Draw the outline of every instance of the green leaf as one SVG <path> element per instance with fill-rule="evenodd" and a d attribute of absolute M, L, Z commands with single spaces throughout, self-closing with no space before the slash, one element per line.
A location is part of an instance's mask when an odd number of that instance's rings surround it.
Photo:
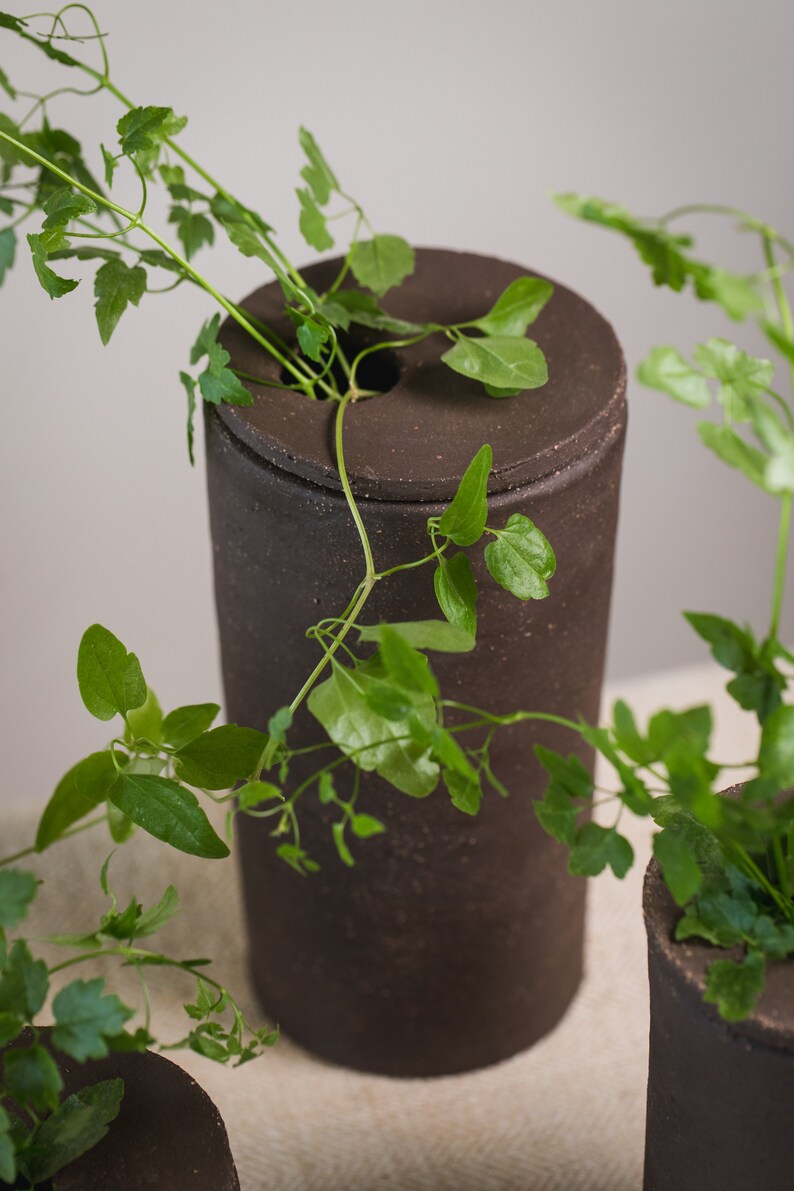
<path fill-rule="evenodd" d="M 353 815 L 350 821 L 351 830 L 356 837 L 362 839 L 367 839 L 377 835 L 385 833 L 386 828 L 382 822 L 370 815 L 361 813 Z"/>
<path fill-rule="evenodd" d="M 388 290 L 401 284 L 404 279 L 414 272 L 415 259 L 413 250 L 407 242 L 400 237 L 392 235 L 375 235 L 372 240 L 356 242 L 351 249 L 350 258 L 350 267 L 358 283 L 379 296 L 383 296 Z"/>
<path fill-rule="evenodd" d="M 637 377 L 641 383 L 653 389 L 665 392 L 688 405 L 698 408 L 705 408 L 711 403 L 711 391 L 707 380 L 685 360 L 683 356 L 673 347 L 659 346 L 653 348 L 646 359 L 638 366 Z"/>
<path fill-rule="evenodd" d="M 774 374 L 774 365 L 768 360 L 752 357 L 727 340 L 720 338 L 712 338 L 705 344 L 696 345 L 694 357 L 703 372 L 719 382 L 718 399 L 732 420 L 744 421 L 750 418 L 750 405 L 770 388 Z"/>
<path fill-rule="evenodd" d="M 486 336 L 524 336 L 529 325 L 534 321 L 553 295 L 553 286 L 549 281 L 538 278 L 520 277 L 509 284 L 488 313 L 470 324 L 482 331 Z"/>
<path fill-rule="evenodd" d="M 100 1082 L 69 1096 L 43 1123 L 36 1134 L 34 1144 L 19 1158 L 26 1177 L 37 1183 L 50 1179 L 66 1166 L 99 1143 L 107 1133 L 109 1125 L 118 1115 L 124 1091 L 123 1080 L 115 1079 Z"/>
<path fill-rule="evenodd" d="M 268 734 L 280 743 L 284 744 L 286 740 L 286 735 L 292 725 L 293 717 L 292 709 L 288 705 L 278 709 L 268 720 Z"/>
<path fill-rule="evenodd" d="M 169 215 L 169 222 L 176 225 L 178 238 L 183 246 L 186 259 L 190 260 L 203 245 L 212 245 L 214 241 L 214 226 L 205 215 L 193 211 L 181 205 L 176 205 L 171 208 Z"/>
<path fill-rule="evenodd" d="M 285 843 L 279 846 L 276 851 L 276 855 L 301 875 L 304 876 L 308 873 L 319 871 L 320 866 L 308 857 L 307 853 L 297 845 Z"/>
<path fill-rule="evenodd" d="M 319 251 L 324 251 L 334 246 L 334 240 L 329 232 L 326 219 L 309 190 L 303 189 L 295 190 L 300 203 L 299 227 L 303 237 L 309 245 Z"/>
<path fill-rule="evenodd" d="M 252 405 L 253 398 L 236 375 L 226 366 L 230 360 L 230 355 L 217 341 L 220 324 L 220 314 L 215 314 L 213 318 L 204 323 L 190 354 L 190 362 L 195 365 L 205 354 L 208 358 L 208 367 L 199 377 L 198 382 L 203 398 L 213 404 L 227 403 L 243 405 Z"/>
<path fill-rule="evenodd" d="M 92 214 L 96 212 L 96 204 L 89 198 L 81 193 L 74 191 L 71 186 L 65 185 L 54 189 L 42 206 L 46 216 L 43 223 L 43 228 L 48 231 L 65 227 L 73 220 L 87 214 Z"/>
<path fill-rule="evenodd" d="M 776 324 L 768 320 L 760 320 L 760 327 L 766 336 L 788 361 L 794 363 L 794 340 L 780 327 Z"/>
<path fill-rule="evenodd" d="M 631 760 L 640 765 L 646 765 L 657 759 L 639 732 L 633 713 L 626 703 L 618 699 L 613 706 L 613 737 L 618 748 Z"/>
<path fill-rule="evenodd" d="M 137 306 L 146 289 L 147 277 L 145 270 L 139 266 L 130 268 L 120 259 L 114 259 L 101 266 L 95 275 L 94 286 L 96 318 L 102 343 L 106 345 L 126 308 L 130 304 Z"/>
<path fill-rule="evenodd" d="M 146 740 L 155 745 L 160 745 L 163 741 L 162 729 L 163 717 L 161 706 L 154 691 L 148 687 L 146 700 L 141 707 L 130 711 L 127 718 L 128 727 L 124 737 L 128 742 Z"/>
<path fill-rule="evenodd" d="M 665 882 L 677 905 L 684 906 L 696 895 L 702 883 L 702 874 L 694 851 L 683 834 L 672 828 L 667 828 L 653 836 L 653 853 L 661 867 Z"/>
<path fill-rule="evenodd" d="M 10 228 L 5 228 L 0 231 L 0 285 L 2 285 L 7 271 L 12 268 L 14 263 L 16 250 L 16 236 L 14 230 Z"/>
<path fill-rule="evenodd" d="M 477 588 L 469 559 L 464 553 L 458 553 L 449 559 L 441 555 L 434 577 L 435 593 L 440 607 L 450 624 L 461 630 L 471 637 L 476 637 L 476 602 L 478 597 Z"/>
<path fill-rule="evenodd" d="M 78 280 L 62 278 L 46 265 L 47 253 L 40 236 L 36 234 L 28 234 L 26 238 L 31 250 L 34 270 L 43 289 L 47 292 L 51 299 L 59 298 L 75 289 L 79 283 Z"/>
<path fill-rule="evenodd" d="M 467 468 L 460 482 L 455 496 L 440 518 L 439 531 L 460 546 L 469 546 L 477 542 L 484 532 L 488 514 L 487 499 L 487 485 L 492 463 L 492 448 L 485 443 L 479 450 Z"/>
<path fill-rule="evenodd" d="M 724 618 L 709 614 L 683 613 L 686 619 L 700 636 L 710 645 L 712 655 L 719 664 L 734 672 L 738 677 L 728 684 L 728 691 L 743 709 L 756 711 L 762 723 L 780 703 L 782 691 L 786 688 L 786 678 L 778 669 L 765 647 L 757 644 L 751 631 Z"/>
<path fill-rule="evenodd" d="M 545 598 L 549 593 L 546 581 L 552 577 L 556 568 L 556 559 L 551 546 L 541 531 L 526 517 L 521 514 L 512 514 L 503 530 L 488 529 L 497 539 L 486 546 L 484 553 L 487 568 L 492 577 L 503 587 L 522 600 Z"/>
<path fill-rule="evenodd" d="M 429 694 L 432 698 L 438 696 L 438 685 L 430 668 L 427 658 L 408 644 L 403 637 L 388 626 L 383 626 L 380 648 L 380 657 L 386 677 L 406 691 Z"/>
<path fill-rule="evenodd" d="M 474 816 L 478 813 L 482 799 L 482 791 L 479 780 L 468 778 L 456 770 L 447 769 L 443 770 L 443 780 L 452 802 L 456 808 L 467 815 Z"/>
<path fill-rule="evenodd" d="M 10 1042 L 15 1040 L 22 1031 L 24 1027 L 22 1018 L 15 1014 L 8 1012 L 0 1013 L 0 1048 L 4 1047 Z"/>
<path fill-rule="evenodd" d="M 39 883 L 36 877 L 31 873 L 16 869 L 0 868 L 0 928 L 10 929 L 16 927 L 26 916 L 28 907 L 33 900 Z"/>
<path fill-rule="evenodd" d="M 599 874 L 609 865 L 617 877 L 622 878 L 631 866 L 634 858 L 633 850 L 628 840 L 619 834 L 615 828 L 605 828 L 593 822 L 588 822 L 578 831 L 569 856 L 569 872 L 575 875 L 593 876 Z"/>
<path fill-rule="evenodd" d="M 761 442 L 770 453 L 765 465 L 764 477 L 766 490 L 776 495 L 794 492 L 794 435 L 783 423 L 780 417 L 767 404 L 757 401 L 750 408 L 749 414 L 755 432 Z"/>
<path fill-rule="evenodd" d="M 17 98 L 17 94 L 16 89 L 13 87 L 4 71 L 0 68 L 0 87 L 12 100 Z"/>
<path fill-rule="evenodd" d="M 100 149 L 103 157 L 105 181 L 109 189 L 112 188 L 113 178 L 118 165 L 118 158 L 107 149 L 104 144 L 100 143 Z"/>
<path fill-rule="evenodd" d="M 179 749 L 176 759 L 177 771 L 182 780 L 195 787 L 210 790 L 230 789 L 238 780 L 247 778 L 253 773 L 268 742 L 267 735 L 254 729 L 230 724 L 221 726 L 204 733 Z"/>
<path fill-rule="evenodd" d="M 53 998 L 52 1009 L 55 1021 L 52 1036 L 53 1044 L 60 1050 L 81 1062 L 105 1057 L 108 1053 L 106 1038 L 119 1033 L 127 1020 L 133 1016 L 133 1011 L 124 1006 L 116 995 L 103 993 L 105 982 L 101 977 L 86 981 L 78 978 L 66 986 Z"/>
<path fill-rule="evenodd" d="M 319 721 L 332 741 L 365 771 L 374 770 L 398 789 L 414 797 L 426 797 L 435 787 L 438 780 L 438 766 L 430 757 L 429 747 L 412 739 L 408 720 L 388 719 L 373 710 L 367 698 L 382 680 L 382 669 L 377 658 L 350 670 L 333 660 L 331 677 L 312 691 L 308 701 L 309 710 Z M 407 693 L 405 698 L 410 699 L 411 715 L 429 730 L 435 721 L 435 706 L 432 697 L 424 693 Z"/>
<path fill-rule="evenodd" d="M 15 1152 L 16 1148 L 10 1135 L 11 1119 L 6 1111 L 0 1105 L 0 1180 L 10 1185 L 15 1182 L 17 1171 Z"/>
<path fill-rule="evenodd" d="M 56 1110 L 58 1103 L 58 1098 L 63 1086 L 63 1082 L 54 1059 L 41 1045 L 34 1045 L 7 1051 L 4 1056 L 5 1090 L 21 1107 L 30 1106 L 37 1111 Z"/>
<path fill-rule="evenodd" d="M 351 322 L 374 329 L 386 331 L 404 337 L 419 335 L 431 328 L 429 324 L 419 324 L 396 318 L 381 310 L 373 296 L 353 289 L 343 289 L 326 298 L 319 304 L 318 311 L 333 324 L 347 331 Z"/>
<path fill-rule="evenodd" d="M 0 1012 L 13 1014 L 27 1021 L 33 1019 L 42 1008 L 45 1002 L 49 985 L 47 964 L 41 960 L 34 960 L 26 943 L 22 940 L 17 940 L 10 949 L 3 970 L 0 974 Z"/>
<path fill-rule="evenodd" d="M 244 256 L 260 259 L 272 270 L 279 282 L 287 298 L 301 302 L 304 296 L 291 280 L 271 251 L 263 242 L 259 233 L 247 223 L 222 220 L 222 225 L 232 243 Z"/>
<path fill-rule="evenodd" d="M 763 309 L 763 300 L 758 291 L 756 278 L 739 276 L 716 268 L 706 268 L 701 275 L 694 273 L 695 293 L 701 300 L 714 300 L 733 320 L 742 320 L 749 314 L 755 313 Z"/>
<path fill-rule="evenodd" d="M 95 810 L 106 795 L 117 774 L 108 750 L 90 755 L 67 772 L 58 784 L 43 813 L 38 826 L 35 843 L 36 851 L 41 852 L 61 837 L 70 826 Z"/>
<path fill-rule="evenodd" d="M 332 823 L 332 833 L 333 841 L 339 857 L 346 866 L 351 867 L 355 866 L 355 861 L 344 838 L 346 820 L 342 820 Z"/>
<path fill-rule="evenodd" d="M 542 351 L 533 340 L 506 336 L 495 336 L 479 339 L 463 337 L 441 356 L 442 361 L 455 372 L 497 389 L 507 389 L 519 391 L 541 387 L 548 381 L 548 374 L 546 361 Z"/>
<path fill-rule="evenodd" d="M 761 775 L 771 780 L 782 790 L 794 785 L 794 705 L 785 705 L 779 707 L 768 716 L 763 725 L 758 762 Z"/>
<path fill-rule="evenodd" d="M 179 911 L 179 895 L 174 885 L 169 885 L 158 903 L 148 910 L 138 914 L 134 926 L 134 938 L 141 938 L 150 936 L 158 931 Z"/>
<path fill-rule="evenodd" d="M 174 781 L 153 775 L 120 775 L 109 793 L 109 800 L 134 823 L 158 839 L 183 852 L 207 858 L 225 858 L 230 850 L 217 835 L 192 792 Z"/>
<path fill-rule="evenodd" d="M 146 698 L 147 689 L 137 657 L 129 652 L 116 637 L 101 625 L 95 623 L 83 634 L 78 651 L 77 674 L 81 697 L 88 711 L 97 718 L 104 721 L 112 719 L 117 713 L 124 716 L 129 710 L 143 706 Z"/>
<path fill-rule="evenodd" d="M 0 27 L 9 29 L 13 31 L 24 35 L 25 29 L 28 23 L 25 19 L 16 17 L 0 11 Z"/>
<path fill-rule="evenodd" d="M 147 106 L 133 108 L 120 119 L 116 125 L 123 154 L 127 155 L 144 150 L 151 150 L 159 147 L 166 138 L 174 135 L 186 124 L 186 119 L 177 117 L 170 107 Z"/>
<path fill-rule="evenodd" d="M 747 1018 L 756 1005 L 765 984 L 765 960 L 759 953 L 751 951 L 740 961 L 718 960 L 711 964 L 706 973 L 706 987 L 703 1000 L 717 1005 L 718 1011 L 725 1020 L 736 1021 Z"/>
<path fill-rule="evenodd" d="M 538 800 L 533 803 L 533 809 L 539 823 L 548 834 L 565 845 L 573 846 L 576 836 L 576 823 L 580 808 L 575 805 L 558 783 L 552 780 L 549 784 L 542 800 Z"/>
<path fill-rule="evenodd" d="M 186 394 L 188 407 L 187 418 L 187 439 L 189 459 L 191 466 L 195 466 L 194 447 L 194 423 L 196 407 L 196 381 L 186 372 L 180 369 L 179 378 Z"/>
<path fill-rule="evenodd" d="M 246 782 L 236 793 L 236 800 L 240 810 L 248 810 L 264 802 L 276 799 L 284 802 L 284 796 L 277 786 L 271 783 L 259 780 Z"/>
<path fill-rule="evenodd" d="M 308 160 L 308 164 L 301 170 L 301 176 L 306 182 L 316 203 L 322 206 L 327 205 L 332 191 L 340 189 L 337 180 L 324 157 L 314 137 L 304 126 L 299 129 L 299 142 Z"/>
<path fill-rule="evenodd" d="M 572 753 L 567 758 L 538 744 L 534 746 L 535 755 L 542 766 L 550 776 L 554 784 L 570 799 L 587 802 L 592 798 L 594 786 L 593 777 L 579 758 Z"/>
<path fill-rule="evenodd" d="M 725 425 L 716 425 L 710 422 L 703 422 L 698 425 L 698 432 L 703 443 L 726 464 L 741 471 L 752 482 L 764 490 L 768 490 L 766 479 L 766 458 L 761 452 L 745 443 L 733 429 Z"/>
<path fill-rule="evenodd" d="M 180 749 L 208 730 L 220 711 L 219 705 L 212 703 L 181 706 L 166 715 L 162 724 L 162 739 L 176 749 Z"/>
<path fill-rule="evenodd" d="M 327 327 L 313 319 L 303 316 L 296 316 L 297 325 L 296 334 L 301 349 L 308 358 L 316 362 L 322 361 L 323 348 L 330 338 L 330 333 Z"/>
<path fill-rule="evenodd" d="M 384 628 L 389 628 L 415 649 L 454 653 L 470 652 L 474 648 L 475 640 L 468 632 L 446 621 L 436 620 L 425 620 L 363 626 L 359 630 L 359 640 L 363 642 L 380 642 Z"/>
<path fill-rule="evenodd" d="M 108 826 L 111 837 L 116 844 L 122 844 L 132 837 L 136 830 L 136 824 L 125 814 L 110 802 L 107 803 L 107 811 Z"/>

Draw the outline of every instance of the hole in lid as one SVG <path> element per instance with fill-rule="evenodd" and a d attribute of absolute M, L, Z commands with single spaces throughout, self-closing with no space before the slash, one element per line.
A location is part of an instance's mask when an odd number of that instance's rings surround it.
<path fill-rule="evenodd" d="M 357 370 L 357 378 L 358 388 L 373 395 L 381 395 L 390 391 L 398 383 L 401 373 L 401 366 L 397 353 L 389 348 L 384 348 L 363 358 Z M 349 364 L 363 348 L 371 346 L 372 342 L 352 334 L 339 333 L 339 346 Z M 337 357 L 331 369 L 336 385 L 341 393 L 345 393 L 347 389 L 347 377 Z M 282 368 L 280 375 L 280 382 L 286 384 L 294 384 L 294 377 Z M 298 353 L 300 359 L 305 360 L 313 370 L 318 370 L 318 364 L 307 359 L 302 353 Z M 319 387 L 315 394 L 320 399 L 326 399 L 327 395 Z"/>

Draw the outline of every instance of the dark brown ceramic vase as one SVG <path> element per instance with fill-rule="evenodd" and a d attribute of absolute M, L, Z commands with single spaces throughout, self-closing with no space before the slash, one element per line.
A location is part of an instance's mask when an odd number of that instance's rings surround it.
<path fill-rule="evenodd" d="M 702 998 L 706 967 L 726 954 L 700 941 L 674 942 L 673 933 L 680 914 L 666 888 L 657 865 L 652 863 L 645 878 L 644 907 L 648 938 L 651 1018 L 644 1191 L 791 1191 L 794 1179 L 794 962 L 768 963 L 766 986 L 755 1012 L 745 1022 L 727 1023 Z"/>
<path fill-rule="evenodd" d="M 365 1070 L 410 1077 L 457 1072 L 499 1061 L 532 1044 L 560 1020 L 581 978 L 585 882 L 567 876 L 564 852 L 540 830 L 530 805 L 545 786 L 531 747 L 537 740 L 592 760 L 564 731 L 522 727 L 501 731 L 492 747 L 493 768 L 512 794 L 506 801 L 490 791 L 476 819 L 455 811 L 442 787 L 419 803 L 371 775 L 364 778 L 358 806 L 387 823 L 388 834 L 354 844 L 356 867 L 344 868 L 331 845 L 330 816 L 311 791 L 303 797 L 301 842 L 322 871 L 304 879 L 276 857 L 270 822 L 239 819 L 239 837 L 253 979 L 262 1004 L 288 1035 L 322 1057 Z M 494 448 L 488 519 L 498 527 L 517 511 L 533 518 L 553 543 L 559 564 L 548 601 L 523 603 L 489 580 L 479 546 L 469 551 L 480 586 L 477 648 L 471 655 L 432 655 L 444 696 L 502 712 L 522 707 L 596 719 L 604 659 L 625 419 L 625 370 L 620 348 L 609 325 L 579 296 L 559 286 L 532 330 L 548 359 L 550 380 L 544 389 L 497 401 L 438 361 L 445 344 L 434 338 L 392 356 L 370 384 L 392 384 L 387 393 L 349 407 L 346 417 L 346 464 L 380 570 L 427 554 L 426 522 L 448 504 L 466 467 L 483 442 Z M 365 571 L 359 542 L 336 475 L 332 432 L 333 404 L 256 386 L 253 407 L 208 410 L 206 442 L 216 592 L 228 719 L 263 728 L 273 710 L 291 700 L 320 656 L 304 630 L 320 617 L 342 612 Z M 415 274 L 383 303 L 395 317 L 455 323 L 479 316 L 523 270 L 513 264 L 469 254 L 420 249 Z M 438 617 L 430 567 L 399 574 L 377 585 L 364 618 L 369 623 Z M 226 325 L 222 337 L 236 367 L 254 376 L 279 374 L 235 325 Z M 269 285 L 244 303 L 257 317 L 289 333 L 278 313 L 280 290 Z M 290 742 L 303 747 L 323 740 L 322 730 L 304 708 L 296 719 Z M 320 291 L 336 275 L 333 261 L 306 271 L 311 284 Z M 318 767 L 312 755 L 290 771 L 292 787 Z"/>
<path fill-rule="evenodd" d="M 122 1078 L 125 1088 L 118 1117 L 110 1124 L 107 1135 L 94 1147 L 59 1171 L 52 1181 L 36 1184 L 37 1191 L 51 1191 L 54 1184 L 58 1191 L 150 1191 L 239 1191 L 240 1185 L 223 1120 L 207 1094 L 183 1069 L 155 1052 L 110 1054 L 107 1058 L 80 1063 L 54 1049 L 46 1031 L 42 1040 L 56 1059 L 64 1084 L 64 1098 L 103 1080 Z M 7 1049 L 31 1043 L 29 1032 Z M 15 1186 L 27 1188 L 29 1184 L 21 1178 Z"/>

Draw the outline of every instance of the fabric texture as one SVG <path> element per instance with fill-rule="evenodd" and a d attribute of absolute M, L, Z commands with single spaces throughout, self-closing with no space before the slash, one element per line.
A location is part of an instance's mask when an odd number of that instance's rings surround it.
<path fill-rule="evenodd" d="M 626 816 L 620 826 L 633 840 L 637 862 L 623 883 L 606 874 L 590 882 L 585 980 L 563 1023 L 532 1049 L 494 1067 L 466 1075 L 426 1080 L 395 1080 L 364 1075 L 319 1062 L 285 1039 L 260 1059 L 237 1070 L 219 1066 L 184 1050 L 170 1053 L 208 1091 L 226 1121 L 243 1191 L 639 1191 L 642 1181 L 648 1022 L 645 942 L 641 911 L 641 881 L 649 853 L 649 827 Z M 147 906 L 172 882 L 180 892 L 183 910 L 152 942 L 174 957 L 212 956 L 214 976 L 232 990 L 257 1024 L 263 1022 L 248 985 L 238 880 L 233 861 L 207 863 L 177 854 L 145 837 L 117 851 L 110 865 L 110 880 L 122 906 L 133 893 Z M 99 869 L 111 846 L 102 828 L 60 843 L 42 856 L 22 860 L 45 880 L 29 925 L 31 935 L 92 929 L 107 904 L 99 888 Z M 722 691 L 726 673 L 707 665 L 622 683 L 620 691 L 642 719 L 664 704 L 680 708 L 713 699 L 720 713 L 714 753 L 728 760 L 746 755 L 754 740 L 750 717 L 740 715 Z M 182 973 L 152 969 L 153 1027 L 161 1039 L 177 1038 L 186 1031 L 182 1003 L 193 998 L 192 980 Z M 0 855 L 26 847 L 33 837 L 38 808 L 6 815 L 0 822 Z M 95 971 L 108 976 L 110 986 L 140 1004 L 136 983 L 122 970 L 96 964 Z M 89 964 L 77 969 L 85 979 L 95 972 Z M 614 821 L 614 811 L 607 808 L 602 821 Z"/>

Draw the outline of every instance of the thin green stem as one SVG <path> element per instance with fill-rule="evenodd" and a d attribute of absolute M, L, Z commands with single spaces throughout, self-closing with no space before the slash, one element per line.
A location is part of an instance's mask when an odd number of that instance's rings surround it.
<path fill-rule="evenodd" d="M 769 636 L 777 639 L 782 612 L 785 586 L 792 505 L 792 493 L 786 493 L 781 500 L 780 516 L 772 608 Z"/>
<path fill-rule="evenodd" d="M 772 842 L 772 849 L 781 890 L 786 898 L 791 900 L 792 894 L 792 890 L 786 860 L 783 851 L 782 842 L 779 836 L 775 836 Z"/>

